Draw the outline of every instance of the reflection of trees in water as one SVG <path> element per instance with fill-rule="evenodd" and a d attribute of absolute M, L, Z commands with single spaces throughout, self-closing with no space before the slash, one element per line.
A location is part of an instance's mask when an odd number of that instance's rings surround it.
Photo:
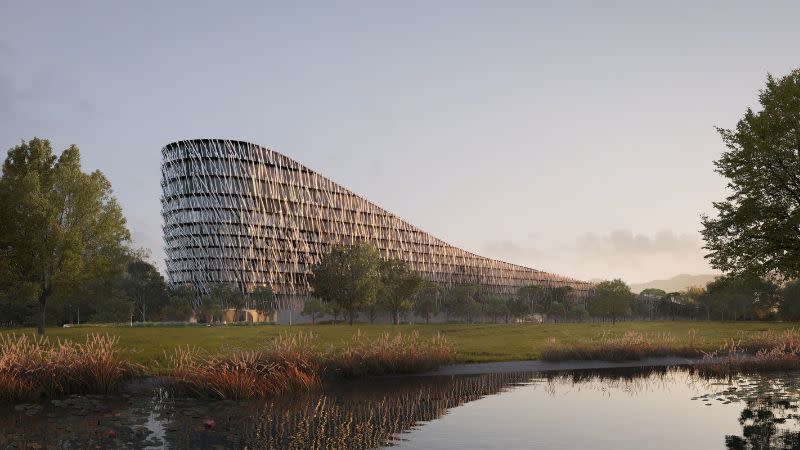
<path fill-rule="evenodd" d="M 771 397 L 761 397 L 747 401 L 745 409 L 740 413 L 739 422 L 742 427 L 742 436 L 729 435 L 724 438 L 727 449 L 743 450 L 748 449 L 756 450 L 777 449 L 800 449 L 800 432 L 796 431 L 798 426 L 797 404 L 784 399 L 778 400 Z"/>
<path fill-rule="evenodd" d="M 198 427 L 198 412 L 189 407 L 187 414 L 178 414 L 182 402 L 176 402 L 173 416 L 168 426 L 167 440 L 173 447 L 182 448 L 203 446 L 225 441 L 230 445 L 275 448 L 373 448 L 390 444 L 396 435 L 412 429 L 420 423 L 435 419 L 445 414 L 447 410 L 482 397 L 500 392 L 504 387 L 527 381 L 531 374 L 493 374 L 467 377 L 427 377 L 381 380 L 375 384 L 361 383 L 349 385 L 340 390 L 318 395 L 306 395 L 284 402 L 275 402 L 243 409 L 241 404 L 221 402 L 213 411 L 217 429 L 213 432 L 201 431 Z"/>
<path fill-rule="evenodd" d="M 730 379 L 727 388 L 712 395 L 720 399 L 736 402 L 743 402 L 745 406 L 738 419 L 741 428 L 741 435 L 729 435 L 725 437 L 726 448 L 738 450 L 785 449 L 800 449 L 800 416 L 798 412 L 800 397 L 800 384 L 795 373 L 754 376 L 740 376 Z"/>

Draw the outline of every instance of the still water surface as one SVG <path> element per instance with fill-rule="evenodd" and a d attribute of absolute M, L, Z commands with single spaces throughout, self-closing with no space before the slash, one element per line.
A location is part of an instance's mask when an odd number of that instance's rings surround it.
<path fill-rule="evenodd" d="M 146 389 L 116 397 L 72 397 L 35 404 L 5 405 L 0 412 L 0 448 L 244 448 L 372 448 L 385 447 L 443 449 L 492 448 L 593 449 L 691 449 L 800 448 L 800 425 L 797 408 L 800 403 L 800 373 L 742 376 L 730 380 L 702 379 L 683 370 L 663 370 L 655 372 L 574 372 L 567 374 L 496 374 L 471 376 L 384 378 L 338 385 L 323 393 L 312 393 L 277 402 L 213 402 L 172 398 L 161 391 Z"/>

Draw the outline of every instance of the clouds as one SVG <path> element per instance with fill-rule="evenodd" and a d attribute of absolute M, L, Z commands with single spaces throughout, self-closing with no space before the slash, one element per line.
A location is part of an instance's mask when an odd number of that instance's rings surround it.
<path fill-rule="evenodd" d="M 586 232 L 570 240 L 547 240 L 539 241 L 529 236 L 527 240 L 500 239 L 485 242 L 480 249 L 482 255 L 539 269 L 584 279 L 608 279 L 620 277 L 629 282 L 641 282 L 659 278 L 668 278 L 680 273 L 708 273 L 712 271 L 703 256 L 702 241 L 699 234 L 663 230 L 653 233 L 634 232 L 628 229 L 616 229 L 606 232 Z"/>
<path fill-rule="evenodd" d="M 503 260 L 514 261 L 524 260 L 541 256 L 541 251 L 524 245 L 519 244 L 507 239 L 504 240 L 494 240 L 485 242 L 482 248 L 482 252 L 486 255 L 493 255 L 493 257 Z"/>
<path fill-rule="evenodd" d="M 672 231 L 666 230 L 659 231 L 652 236 L 645 234 L 636 234 L 629 230 L 618 229 L 606 234 L 587 233 L 576 238 L 576 250 L 585 254 L 611 258 L 653 255 L 668 255 L 691 254 L 697 253 L 702 245 L 694 238 L 686 233 L 678 234 Z"/>

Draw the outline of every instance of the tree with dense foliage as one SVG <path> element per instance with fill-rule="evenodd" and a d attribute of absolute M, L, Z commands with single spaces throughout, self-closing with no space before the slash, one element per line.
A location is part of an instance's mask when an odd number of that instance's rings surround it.
<path fill-rule="evenodd" d="M 529 313 L 533 313 L 544 312 L 543 303 L 544 289 L 538 285 L 529 285 L 518 288 L 517 297 L 518 299 L 527 303 Z"/>
<path fill-rule="evenodd" d="M 510 317 L 518 321 L 523 319 L 531 313 L 530 305 L 528 301 L 523 297 L 517 296 L 509 301 L 508 308 Z"/>
<path fill-rule="evenodd" d="M 476 299 L 480 286 L 474 285 L 456 285 L 451 287 L 447 292 L 445 296 L 444 306 L 444 310 L 448 320 L 455 318 L 460 318 L 469 321 L 475 314 L 475 306 L 480 307 Z"/>
<path fill-rule="evenodd" d="M 546 313 L 548 318 L 549 319 L 554 322 L 557 322 L 565 320 L 567 314 L 567 310 L 563 303 L 557 302 L 552 302 L 549 307 Z"/>
<path fill-rule="evenodd" d="M 193 316 L 194 310 L 193 308 L 197 295 L 196 291 L 186 286 L 177 286 L 168 290 L 168 302 L 164 309 L 164 316 L 167 320 L 180 321 L 188 321 Z"/>
<path fill-rule="evenodd" d="M 413 298 L 419 291 L 423 284 L 422 278 L 416 273 L 410 270 L 407 264 L 401 260 L 393 259 L 380 262 L 381 299 L 380 304 L 390 315 L 394 324 L 398 324 L 402 315 L 408 313 L 413 308 Z"/>
<path fill-rule="evenodd" d="M 603 281 L 595 286 L 593 297 L 590 303 L 589 312 L 593 317 L 599 317 L 610 318 L 614 324 L 618 318 L 627 316 L 630 310 L 630 305 L 633 295 L 627 285 L 621 279 L 616 279 L 611 281 Z"/>
<path fill-rule="evenodd" d="M 559 303 L 564 306 L 571 304 L 574 300 L 574 295 L 575 291 L 573 287 L 569 286 L 558 286 L 560 287 L 548 288 L 549 296 L 551 300 L 551 305 L 547 305 L 549 309 L 552 305 L 552 303 Z"/>
<path fill-rule="evenodd" d="M 712 303 L 720 313 L 722 321 L 726 312 L 730 311 L 729 318 L 746 320 L 753 319 L 765 319 L 775 315 L 780 304 L 779 288 L 775 283 L 753 275 L 736 276 L 732 275 L 718 278 L 707 285 L 707 295 L 711 297 L 704 300 Z"/>
<path fill-rule="evenodd" d="M 164 279 L 155 266 L 140 258 L 136 258 L 129 263 L 122 279 L 122 288 L 128 298 L 132 301 L 134 311 L 138 317 L 143 322 L 147 321 L 148 313 L 151 314 L 162 307 L 167 301 L 167 288 Z"/>
<path fill-rule="evenodd" d="M 753 274 L 757 276 L 781 276 L 786 279 L 800 278 L 800 68 L 778 80 L 768 74 L 766 86 L 758 95 L 762 110 L 755 112 L 748 108 L 734 130 L 718 129 L 727 150 L 715 164 L 717 172 L 728 179 L 728 187 L 732 192 L 725 200 L 713 203 L 718 215 L 713 218 L 704 215 L 702 232 L 709 252 L 707 256 L 713 267 L 732 275 Z"/>
<path fill-rule="evenodd" d="M 783 299 L 780 306 L 780 317 L 785 320 L 794 321 L 800 320 L 800 280 L 795 280 L 788 284 L 787 284 L 783 290 L 782 295 Z"/>
<path fill-rule="evenodd" d="M 439 312 L 439 299 L 441 295 L 441 287 L 436 283 L 429 281 L 424 281 L 419 291 L 415 297 L 413 309 L 415 315 L 423 319 L 428 323 L 430 323 L 430 318 L 438 314 Z"/>
<path fill-rule="evenodd" d="M 301 313 L 304 316 L 310 317 L 312 321 L 312 325 L 316 323 L 317 318 L 323 316 L 325 312 L 325 308 L 318 298 L 312 297 L 305 302 L 303 309 Z"/>
<path fill-rule="evenodd" d="M 11 285 L 21 299 L 34 298 L 39 306 L 38 334 L 45 334 L 46 307 L 49 300 L 56 295 L 67 295 L 71 289 L 94 278 L 121 269 L 115 264 L 130 238 L 120 206 L 112 194 L 111 185 L 101 172 L 84 173 L 81 168 L 79 149 L 74 145 L 64 150 L 58 158 L 53 152 L 49 141 L 35 138 L 9 150 L 0 179 L 0 266 L 7 285 Z"/>
<path fill-rule="evenodd" d="M 510 314 L 507 300 L 497 295 L 490 295 L 486 303 L 485 308 L 486 315 L 491 318 L 493 323 L 497 323 L 499 318 L 507 318 Z"/>
<path fill-rule="evenodd" d="M 589 312 L 588 312 L 583 304 L 573 304 L 570 308 L 568 312 L 568 316 L 569 316 L 571 320 L 578 322 L 582 322 L 586 320 L 589 316 Z"/>
<path fill-rule="evenodd" d="M 359 311 L 368 305 L 374 302 L 381 288 L 380 271 L 380 257 L 374 246 L 364 243 L 348 246 L 337 245 L 333 247 L 330 253 L 324 257 L 318 265 L 314 267 L 311 282 L 315 295 L 328 303 L 336 303 L 347 315 L 351 326 Z"/>
<path fill-rule="evenodd" d="M 234 308 L 238 314 L 238 309 L 241 308 L 240 300 L 242 296 L 240 292 L 232 285 L 225 283 L 219 283 L 212 285 L 208 293 L 202 298 L 202 302 L 200 308 L 201 314 L 205 317 L 207 322 L 213 322 L 218 320 L 222 320 L 222 314 L 223 310 Z"/>
<path fill-rule="evenodd" d="M 275 296 L 271 287 L 266 285 L 259 285 L 249 294 L 245 300 L 245 304 L 247 308 L 254 309 L 260 314 L 270 316 L 276 311 L 275 302 Z"/>

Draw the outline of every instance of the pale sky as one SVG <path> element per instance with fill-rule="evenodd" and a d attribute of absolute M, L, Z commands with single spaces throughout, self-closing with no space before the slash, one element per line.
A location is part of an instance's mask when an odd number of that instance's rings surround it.
<path fill-rule="evenodd" d="M 160 149 L 169 142 L 184 138 L 215 137 L 247 140 L 277 150 L 327 176 L 446 241 L 479 254 L 584 279 L 620 277 L 630 282 L 712 271 L 703 258 L 699 216 L 724 196 L 724 180 L 714 173 L 712 163 L 724 149 L 713 126 L 733 127 L 748 106 L 757 107 L 757 95 L 768 73 L 783 75 L 800 64 L 800 2 L 468 2 L 464 1 L 344 2 L 24 2 L 0 0 L 0 150 L 36 136 L 50 138 L 58 152 L 73 142 L 81 148 L 85 170 L 100 169 L 108 176 L 127 216 L 136 244 L 150 249 L 154 260 L 163 266 L 160 207 Z"/>

